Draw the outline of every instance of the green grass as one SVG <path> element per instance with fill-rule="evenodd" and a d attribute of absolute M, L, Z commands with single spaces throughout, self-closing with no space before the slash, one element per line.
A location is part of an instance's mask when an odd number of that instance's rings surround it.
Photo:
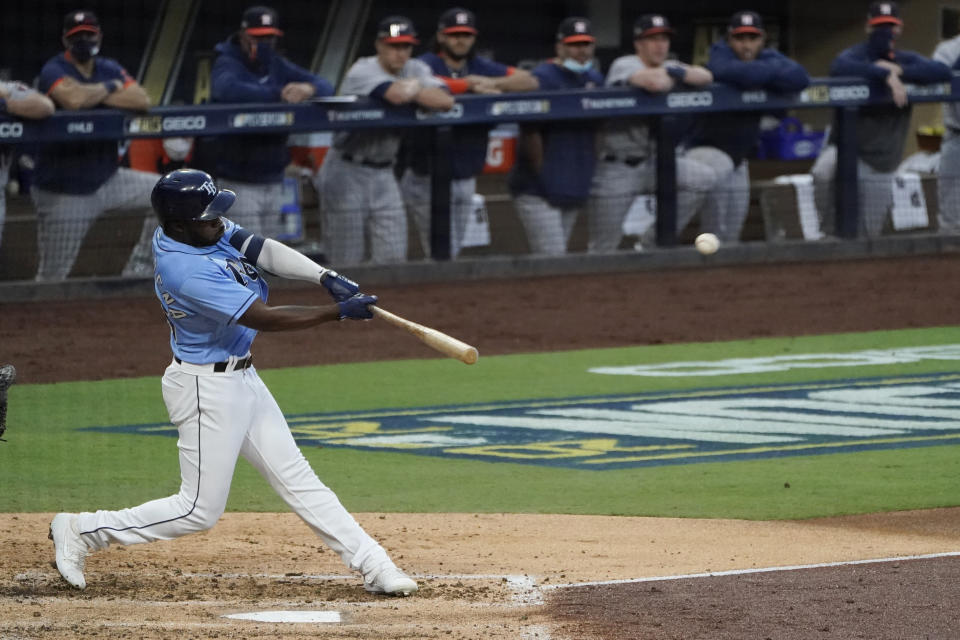
<path fill-rule="evenodd" d="M 609 471 L 587 471 L 332 448 L 308 448 L 304 451 L 318 474 L 352 511 L 476 512 L 530 512 L 778 519 L 948 506 L 960 504 L 960 446 L 933 447 Z M 589 374 L 588 367 L 810 353 L 960 343 L 960 327 L 889 332 L 484 357 L 473 367 L 438 359 L 272 370 L 260 372 L 287 414 L 345 411 L 648 392 L 721 386 L 741 386 L 958 371 L 955 362 L 927 360 L 915 363 L 851 368 L 821 368 L 715 378 L 646 378 Z M 114 509 L 175 493 L 180 480 L 174 438 L 79 431 L 80 426 L 167 423 L 157 374 L 155 378 L 17 386 L 11 388 L 8 443 L 0 443 L 0 506 L 1 512 Z M 239 462 L 228 509 L 238 511 L 280 511 L 287 509 L 249 465 Z"/>

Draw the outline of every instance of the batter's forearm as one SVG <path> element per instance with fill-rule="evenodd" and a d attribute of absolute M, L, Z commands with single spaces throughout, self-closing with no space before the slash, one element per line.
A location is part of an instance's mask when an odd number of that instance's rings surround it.
<path fill-rule="evenodd" d="M 328 270 L 301 253 L 273 239 L 266 239 L 260 252 L 256 265 L 275 275 L 285 278 L 313 282 L 317 284 L 321 284 L 325 275 Z"/>
<path fill-rule="evenodd" d="M 298 306 L 294 305 L 271 307 L 257 300 L 240 318 L 238 324 L 260 331 L 285 331 L 309 328 L 328 322 L 340 320 L 340 308 L 336 305 L 310 306 Z"/>

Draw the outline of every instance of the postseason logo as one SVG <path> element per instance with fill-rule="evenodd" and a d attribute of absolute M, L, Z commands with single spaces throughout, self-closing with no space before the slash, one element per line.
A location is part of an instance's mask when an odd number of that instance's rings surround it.
<path fill-rule="evenodd" d="M 253 112 L 251 113 L 241 113 L 235 114 L 231 120 L 231 127 L 236 128 L 284 127 L 292 125 L 295 120 L 295 116 L 294 112 Z"/>
<path fill-rule="evenodd" d="M 127 119 L 125 123 L 125 130 L 129 134 L 169 133 L 178 132 L 201 131 L 205 129 L 207 124 L 205 115 L 195 115 L 171 116 L 140 116 Z"/>
<path fill-rule="evenodd" d="M 500 101 L 492 103 L 488 109 L 488 114 L 496 116 L 510 116 L 536 114 L 545 114 L 550 112 L 551 108 L 551 104 L 549 100 L 517 100 L 515 101 Z"/>

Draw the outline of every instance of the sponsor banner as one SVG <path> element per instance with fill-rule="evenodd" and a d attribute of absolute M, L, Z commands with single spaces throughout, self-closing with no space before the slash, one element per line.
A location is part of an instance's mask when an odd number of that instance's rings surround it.
<path fill-rule="evenodd" d="M 125 120 L 124 127 L 125 132 L 130 135 L 143 134 L 176 133 L 190 133 L 204 131 L 207 126 L 206 116 L 202 114 L 190 114 L 177 116 L 167 116 L 153 115 L 132 117 Z"/>
<path fill-rule="evenodd" d="M 327 115 L 328 121 L 333 122 L 373 121 L 385 119 L 387 113 L 382 109 L 363 109 L 361 110 L 342 111 L 336 110 L 328 110 Z"/>
<path fill-rule="evenodd" d="M 435 111 L 418 108 L 415 113 L 417 120 L 432 120 L 437 119 L 441 120 L 460 119 L 464 117 L 464 105 L 461 103 L 455 103 L 452 108 L 446 111 Z"/>
<path fill-rule="evenodd" d="M 253 112 L 237 113 L 230 118 L 230 126 L 234 128 L 250 128 L 283 127 L 293 125 L 295 121 L 295 112 L 267 111 L 265 112 Z"/>
<path fill-rule="evenodd" d="M 514 101 L 500 101 L 491 103 L 488 107 L 488 114 L 495 116 L 512 116 L 550 113 L 551 109 L 551 104 L 550 100 L 516 100 Z"/>
<path fill-rule="evenodd" d="M 713 105 L 714 97 L 710 91 L 698 91 L 694 92 L 672 92 L 667 94 L 667 106 L 670 108 L 683 108 L 706 107 Z"/>
<path fill-rule="evenodd" d="M 599 98 L 585 97 L 581 99 L 581 107 L 585 110 L 633 109 L 638 106 L 637 98 L 633 97 Z"/>
<path fill-rule="evenodd" d="M 315 414 L 288 416 L 289 426 L 300 446 L 340 447 L 452 458 L 601 470 L 925 446 L 960 443 L 960 373 L 814 384 L 714 389 L 623 396 L 541 400 L 469 406 L 435 407 L 346 414 Z M 96 431 L 178 436 L 171 424 L 92 427 Z"/>

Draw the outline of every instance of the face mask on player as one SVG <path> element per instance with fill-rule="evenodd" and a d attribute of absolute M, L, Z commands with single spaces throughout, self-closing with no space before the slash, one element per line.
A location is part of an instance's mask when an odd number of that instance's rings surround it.
<path fill-rule="evenodd" d="M 98 54 L 100 47 L 98 42 L 94 39 L 81 38 L 74 39 L 69 45 L 69 51 L 72 58 L 80 63 L 85 63 Z"/>
<path fill-rule="evenodd" d="M 269 67 L 275 55 L 275 51 L 273 43 L 267 40 L 258 41 L 254 40 L 251 44 L 250 51 L 250 60 L 256 62 L 265 67 Z"/>
<path fill-rule="evenodd" d="M 572 58 L 568 58 L 563 61 L 564 67 L 578 74 L 584 73 L 590 70 L 593 66 L 593 60 L 588 60 L 587 62 L 581 63 Z"/>
<path fill-rule="evenodd" d="M 888 26 L 877 26 L 870 32 L 868 40 L 868 53 L 871 60 L 875 60 L 880 59 L 889 60 L 893 58 L 893 43 L 895 38 L 892 27 Z"/>

